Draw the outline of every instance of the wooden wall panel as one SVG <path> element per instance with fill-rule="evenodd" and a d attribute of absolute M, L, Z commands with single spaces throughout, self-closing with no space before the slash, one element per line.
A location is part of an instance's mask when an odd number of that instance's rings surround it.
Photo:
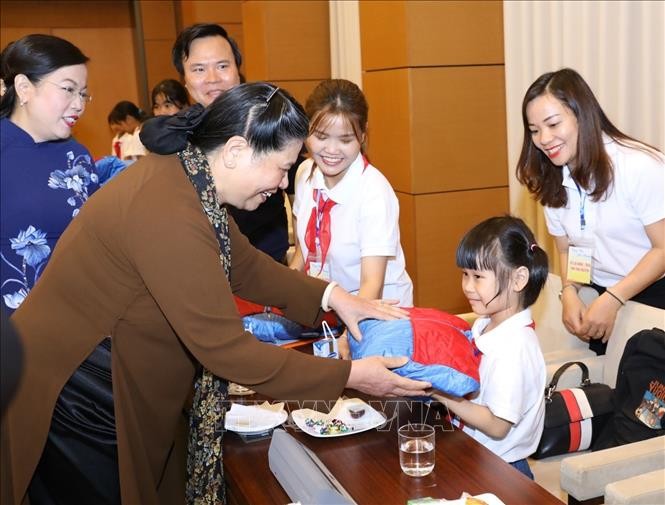
<path fill-rule="evenodd" d="M 173 0 L 148 0 L 150 1 L 141 0 L 140 4 L 143 27 L 143 33 L 145 40 L 170 40 L 172 44 L 176 35 L 175 8 Z"/>
<path fill-rule="evenodd" d="M 196 23 L 217 23 L 226 27 L 227 24 L 242 24 L 242 0 L 180 0 L 181 17 L 183 27 Z"/>
<path fill-rule="evenodd" d="M 406 24 L 406 2 L 399 0 L 386 0 L 364 1 L 360 0 L 359 5 L 362 66 L 364 71 L 406 67 L 408 59 Z"/>
<path fill-rule="evenodd" d="M 162 80 L 169 78 L 180 80 L 179 74 L 174 67 L 171 60 L 171 51 L 173 44 L 173 39 L 169 40 L 146 40 L 144 43 L 146 59 L 146 66 L 149 92 L 151 92 L 154 86 Z"/>
<path fill-rule="evenodd" d="M 455 265 L 454 254 L 458 241 L 467 230 L 485 218 L 508 212 L 507 165 L 503 55 L 502 2 L 440 1 L 360 1 L 360 23 L 364 90 L 370 106 L 369 121 L 369 154 L 372 161 L 387 177 L 396 189 L 400 203 L 400 229 L 408 270 L 414 282 L 416 305 L 436 307 L 452 312 L 467 312 L 469 308 L 461 292 L 459 272 Z"/>
<path fill-rule="evenodd" d="M 74 136 L 91 151 L 95 158 L 110 154 L 112 135 L 108 127 L 107 116 L 111 109 L 118 101 L 129 100 L 139 104 L 133 47 L 132 28 L 73 28 L 71 29 L 54 29 L 52 34 L 70 41 L 79 47 L 90 59 L 88 66 L 88 89 L 94 100 L 86 107 L 85 113 L 75 127 Z"/>
<path fill-rule="evenodd" d="M 277 0 L 273 1 L 249 0 L 243 3 L 243 28 L 245 33 L 246 67 L 247 80 L 266 80 L 271 81 L 294 80 L 319 80 L 330 76 L 330 47 L 328 1 L 314 0 L 306 2 Z"/>
<path fill-rule="evenodd" d="M 501 186 L 508 186 L 506 134 L 504 73 L 502 66 L 465 66 L 457 67 L 415 68 L 410 70 L 412 145 L 413 155 L 411 192 L 415 194 Z"/>
<path fill-rule="evenodd" d="M 461 274 L 455 263 L 455 252 L 460 239 L 470 228 L 488 217 L 507 213 L 509 209 L 508 188 L 495 188 L 469 191 L 449 192 L 427 195 L 418 195 L 413 198 L 414 208 L 414 223 L 416 246 L 416 254 L 415 261 L 418 266 L 413 279 L 416 288 L 416 304 L 425 307 L 434 307 L 453 313 L 469 312 L 470 308 L 461 290 Z"/>
<path fill-rule="evenodd" d="M 1 7 L 1 20 L 2 28 L 11 27 L 73 28 L 78 27 L 129 27 L 133 26 L 131 11 L 131 0 L 50 0 L 46 1 L 2 0 Z"/>
<path fill-rule="evenodd" d="M 0 31 L 0 49 L 4 49 L 9 43 L 19 39 L 27 35 L 37 33 L 52 35 L 52 29 L 37 26 L 33 27 L 8 27 L 3 25 Z"/>
<path fill-rule="evenodd" d="M 408 0 L 407 4 L 408 62 L 408 66 L 450 65 L 502 64 L 504 60 L 503 47 L 503 2 L 494 0 L 484 1 L 446 1 L 440 2 Z"/>
<path fill-rule="evenodd" d="M 416 194 L 507 185 L 507 164 L 504 79 L 503 66 L 468 66 L 464 67 L 415 68 L 365 72 L 364 87 L 370 105 L 369 126 L 369 155 L 398 191 Z"/>
<path fill-rule="evenodd" d="M 435 1 L 390 0 L 386 1 L 360 1 L 362 60 L 364 70 L 443 65 L 495 64 L 503 63 L 503 26 L 502 1 Z"/>
<path fill-rule="evenodd" d="M 275 80 L 270 82 L 281 88 L 285 89 L 304 107 L 306 101 L 313 90 L 320 81 L 318 80 L 312 80 L 308 81 L 304 80 L 283 81 Z"/>
<path fill-rule="evenodd" d="M 408 69 L 400 69 L 378 72 L 365 72 L 363 76 L 363 87 L 369 106 L 368 133 L 367 152 L 374 165 L 378 167 L 398 192 L 412 193 L 412 145 L 416 140 L 411 133 L 410 81 Z M 432 139 L 428 134 L 427 139 Z"/>

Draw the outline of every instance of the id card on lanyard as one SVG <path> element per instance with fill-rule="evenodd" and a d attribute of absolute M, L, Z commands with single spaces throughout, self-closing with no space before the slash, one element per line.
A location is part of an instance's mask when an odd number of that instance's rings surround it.
<path fill-rule="evenodd" d="M 583 284 L 591 284 L 593 249 L 594 251 L 593 235 L 590 230 L 587 223 L 588 218 L 585 207 L 588 195 L 580 189 L 576 182 L 578 193 L 580 197 L 579 218 L 580 233 L 578 237 L 571 238 L 572 245 L 568 246 L 567 275 L 567 281 Z"/>

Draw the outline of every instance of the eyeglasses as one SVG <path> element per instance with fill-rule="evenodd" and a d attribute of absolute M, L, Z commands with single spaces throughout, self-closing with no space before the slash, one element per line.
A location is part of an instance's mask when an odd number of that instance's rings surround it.
<path fill-rule="evenodd" d="M 76 98 L 77 94 L 82 103 L 88 103 L 92 101 L 92 96 L 86 92 L 82 91 L 78 91 L 75 87 L 58 84 L 47 80 L 42 81 L 51 84 L 57 87 L 67 94 L 67 95 L 72 102 Z"/>

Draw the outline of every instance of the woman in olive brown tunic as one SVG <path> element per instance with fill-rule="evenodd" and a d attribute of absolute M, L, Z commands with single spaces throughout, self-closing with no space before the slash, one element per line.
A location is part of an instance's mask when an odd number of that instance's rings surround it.
<path fill-rule="evenodd" d="M 37 483 L 34 496 L 45 496 L 69 488 L 65 499 L 85 503 L 118 502 L 127 504 L 184 503 L 182 454 L 174 444 L 181 412 L 199 364 L 217 376 L 246 385 L 273 398 L 334 399 L 348 386 L 376 395 L 421 395 L 429 384 L 402 379 L 386 368 L 400 365 L 403 360 L 375 358 L 351 362 L 321 359 L 263 344 L 245 332 L 233 300 L 234 293 L 253 302 L 280 307 L 290 319 L 314 326 L 324 309 L 334 309 L 357 336 L 357 322 L 364 317 L 401 317 L 399 309 L 351 296 L 338 287 L 288 269 L 251 247 L 227 216 L 224 203 L 251 210 L 286 182 L 286 175 L 307 134 L 307 120 L 300 106 L 285 92 L 263 82 L 238 86 L 218 98 L 208 109 L 194 108 L 157 126 L 172 133 L 163 144 L 176 155 L 148 155 L 115 178 L 89 200 L 61 238 L 40 281 L 12 319 L 23 338 L 25 361 L 22 383 L 2 422 L 2 503 L 23 503 L 44 448 L 84 455 L 88 460 L 74 459 L 72 469 L 61 466 Z M 82 422 L 76 416 L 87 409 L 100 416 L 91 405 L 100 399 L 85 394 L 104 389 L 104 379 L 112 384 L 110 419 Z M 99 489 L 108 461 L 119 474 L 119 490 L 114 495 L 112 478 L 106 491 Z M 95 378 L 83 396 L 65 396 L 78 376 Z M 55 420 L 61 410 L 74 437 L 55 437 Z M 110 346 L 112 378 L 103 377 L 103 359 Z M 117 439 L 117 451 L 98 451 L 88 451 L 88 446 L 113 445 Z M 87 446 L 79 453 L 70 441 Z M 113 344 L 101 349 L 107 335 Z M 107 432 L 96 433 L 94 429 L 107 426 Z"/>

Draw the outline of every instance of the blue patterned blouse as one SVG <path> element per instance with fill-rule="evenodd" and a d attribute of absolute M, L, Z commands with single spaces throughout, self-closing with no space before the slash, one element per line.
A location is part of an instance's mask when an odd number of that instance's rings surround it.
<path fill-rule="evenodd" d="M 67 140 L 35 143 L 30 135 L 4 117 L 0 122 L 0 212 L 1 292 L 3 309 L 10 313 L 19 306 L 44 270 L 57 241 L 69 223 L 78 213 L 81 206 L 100 185 L 91 155 L 86 148 L 71 138 Z"/>

